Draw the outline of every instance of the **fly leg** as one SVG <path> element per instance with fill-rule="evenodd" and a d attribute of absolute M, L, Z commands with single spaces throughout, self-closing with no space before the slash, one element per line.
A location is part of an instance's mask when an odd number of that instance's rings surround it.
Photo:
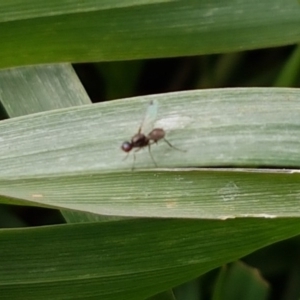
<path fill-rule="evenodd" d="M 129 154 L 128 152 L 127 155 L 121 160 L 124 161 L 128 158 Z"/>
<path fill-rule="evenodd" d="M 154 144 L 152 143 L 150 144 L 149 142 L 148 147 L 149 154 L 155 166 L 157 167 L 157 165 L 156 161 L 155 161 L 153 156 L 151 152 L 151 144 Z"/>
<path fill-rule="evenodd" d="M 148 148 L 149 154 L 151 158 L 152 161 L 157 168 L 157 164 L 153 156 L 151 151 L 151 147 L 150 147 L 152 143 L 150 144 L 148 144 Z M 131 168 L 132 172 L 134 170 L 135 160 L 136 162 L 136 157 L 135 153 L 142 149 L 143 148 L 140 148 L 136 149 L 133 153 L 133 160 L 132 169 Z"/>
<path fill-rule="evenodd" d="M 136 158 L 135 153 L 137 151 L 133 152 L 133 161 L 131 171 L 135 170 L 134 169 L 135 162 Z"/>
<path fill-rule="evenodd" d="M 170 147 L 178 151 L 185 152 L 187 151 L 185 150 L 183 150 L 178 148 L 174 146 L 165 138 L 162 139 L 170 146 L 168 147 Z"/>
<path fill-rule="evenodd" d="M 134 170 L 135 160 L 136 162 L 136 157 L 135 153 L 141 150 L 143 148 L 137 148 L 133 153 L 133 162 L 131 170 L 133 171 Z"/>

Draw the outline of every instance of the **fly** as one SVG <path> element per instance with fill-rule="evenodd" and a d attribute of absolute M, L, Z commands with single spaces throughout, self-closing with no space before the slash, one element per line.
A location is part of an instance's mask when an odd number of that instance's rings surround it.
<path fill-rule="evenodd" d="M 135 157 L 135 153 L 143 148 L 148 147 L 149 153 L 152 160 L 155 166 L 157 167 L 157 164 L 151 152 L 151 145 L 158 142 L 160 140 L 164 140 L 170 147 L 179 151 L 184 151 L 177 148 L 170 143 L 165 137 L 165 133 L 164 129 L 160 128 L 156 128 L 152 129 L 157 115 L 157 110 L 158 106 L 156 101 L 151 101 L 149 105 L 144 119 L 136 134 L 131 138 L 131 141 L 126 141 L 122 144 L 121 148 L 124 152 L 128 153 L 135 148 L 133 155 L 134 155 L 132 170 L 134 169 Z M 146 132 L 150 132 L 147 135 Z"/>

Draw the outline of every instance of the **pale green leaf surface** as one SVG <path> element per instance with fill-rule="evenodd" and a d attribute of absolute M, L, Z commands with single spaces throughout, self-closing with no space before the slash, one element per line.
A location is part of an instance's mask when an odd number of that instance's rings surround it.
<path fill-rule="evenodd" d="M 212 218 L 299 216 L 299 174 L 295 172 L 266 171 L 262 172 L 237 172 L 183 169 L 171 169 L 177 167 L 241 165 L 239 166 L 278 166 L 299 167 L 300 158 L 299 147 L 299 91 L 292 89 L 227 89 L 184 92 L 153 96 L 60 110 L 4 121 L 0 124 L 1 140 L 0 148 L 2 155 L 0 161 L 0 193 L 4 197 L 1 201 L 7 203 L 20 203 L 19 199 L 27 200 L 21 203 L 72 209 L 106 215 Z M 131 137 L 137 130 L 148 102 L 154 98 L 158 100 L 160 111 L 157 125 L 166 129 L 167 137 L 173 144 L 187 151 L 183 153 L 170 148 L 162 142 L 152 148 L 153 155 L 161 169 L 155 169 L 147 151 L 137 152 L 136 170 L 131 173 L 132 157 L 123 162 L 124 154 L 120 149 L 121 140 Z"/>
<path fill-rule="evenodd" d="M 39 5 L 28 10 L 25 6 L 20 4 L 18 12 L 16 3 L 10 5 L 5 2 L 0 25 L 0 39 L 6 42 L 1 44 L 0 67 L 7 67 L 41 63 L 127 60 L 144 58 L 167 57 L 217 53 L 286 45 L 299 42 L 300 36 L 300 7 L 296 1 L 276 0 L 269 0 L 250 2 L 246 0 L 183 1 L 162 1 L 144 5 L 132 1 L 119 2 L 122 7 L 116 8 L 119 4 L 115 2 L 110 5 L 107 1 L 99 4 L 91 1 L 78 7 L 78 1 L 51 2 L 43 8 Z M 143 1 L 142 4 L 150 3 L 150 1 Z"/>
<path fill-rule="evenodd" d="M 140 97 L 52 111 L 6 120 L 0 123 L 1 154 L 0 163 L 0 179 L 10 178 L 70 174 L 106 173 L 110 172 L 131 171 L 132 155 L 124 160 L 125 155 L 120 148 L 123 141 L 128 140 L 136 133 L 144 117 L 148 103 L 155 98 L 159 106 L 157 121 L 153 126 L 165 128 L 167 138 L 173 145 L 187 152 L 176 151 L 162 141 L 150 148 L 159 167 L 229 166 L 271 166 L 300 167 L 299 137 L 300 119 L 300 92 L 296 89 L 253 88 L 243 89 L 231 89 L 199 90 Z M 137 153 L 135 166 L 137 170 L 154 167 L 148 152 L 144 150 Z"/>
<path fill-rule="evenodd" d="M 90 104 L 91 102 L 74 71 L 71 65 L 65 64 L 59 65 L 52 65 L 34 66 L 4 70 L 0 72 L 0 93 L 1 103 L 10 118 L 29 114 L 39 112 L 78 105 Z M 99 220 L 99 215 L 92 214 L 67 210 L 60 210 L 68 222 L 82 222 Z"/>
<path fill-rule="evenodd" d="M 34 66 L 4 70 L 0 72 L 0 88 L 1 102 L 9 117 L 15 117 L 29 114 L 39 112 L 78 105 L 90 104 L 91 102 L 74 71 L 71 65 L 65 64 L 60 65 Z M 60 211 L 68 222 L 82 222 L 99 220 L 100 216 L 92 214 L 67 210 Z"/>
<path fill-rule="evenodd" d="M 170 171 L 160 171 L 125 173 L 116 173 L 101 175 L 74 176 L 38 179 L 0 180 L 0 191 L 2 196 L 16 199 L 0 199 L 5 203 L 36 205 L 71 209 L 105 215 L 158 217 L 195 218 L 208 219 L 223 219 L 241 217 L 260 217 L 265 218 L 288 217 L 299 217 L 300 212 L 299 189 L 300 174 L 290 174 L 254 173 L 226 171 L 222 172 L 212 171 L 170 170 Z"/>
<path fill-rule="evenodd" d="M 58 299 L 130 299 L 143 299 L 201 274 L 222 264 L 236 259 L 264 246 L 295 235 L 299 232 L 299 219 L 288 219 L 271 220 L 257 219 L 245 220 L 241 219 L 222 221 L 178 220 L 136 220 L 117 222 L 67 225 L 40 228 L 0 230 L 0 250 L 1 256 L 0 267 L 0 287 L 1 299 Z"/>
<path fill-rule="evenodd" d="M 73 69 L 71 65 L 65 64 L 60 65 L 34 66 L 29 67 L 8 69 L 0 72 L 0 100 L 9 117 L 16 117 L 39 112 L 68 107 L 76 105 L 90 104 L 91 102 Z"/>

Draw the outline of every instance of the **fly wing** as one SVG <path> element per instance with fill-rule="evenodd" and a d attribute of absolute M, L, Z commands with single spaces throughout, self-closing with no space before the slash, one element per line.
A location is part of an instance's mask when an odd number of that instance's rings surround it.
<path fill-rule="evenodd" d="M 157 101 L 152 99 L 147 108 L 145 116 L 140 128 L 140 132 L 146 135 L 148 135 L 152 130 L 157 117 L 158 105 Z"/>

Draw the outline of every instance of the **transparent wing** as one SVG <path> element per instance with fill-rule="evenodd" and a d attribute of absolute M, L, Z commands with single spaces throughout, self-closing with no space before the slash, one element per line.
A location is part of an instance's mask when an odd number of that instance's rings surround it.
<path fill-rule="evenodd" d="M 152 100 L 149 104 L 147 108 L 145 116 L 140 128 L 140 132 L 147 135 L 148 134 L 150 133 L 153 128 L 155 122 L 157 117 L 158 108 L 158 104 L 156 100 Z"/>

